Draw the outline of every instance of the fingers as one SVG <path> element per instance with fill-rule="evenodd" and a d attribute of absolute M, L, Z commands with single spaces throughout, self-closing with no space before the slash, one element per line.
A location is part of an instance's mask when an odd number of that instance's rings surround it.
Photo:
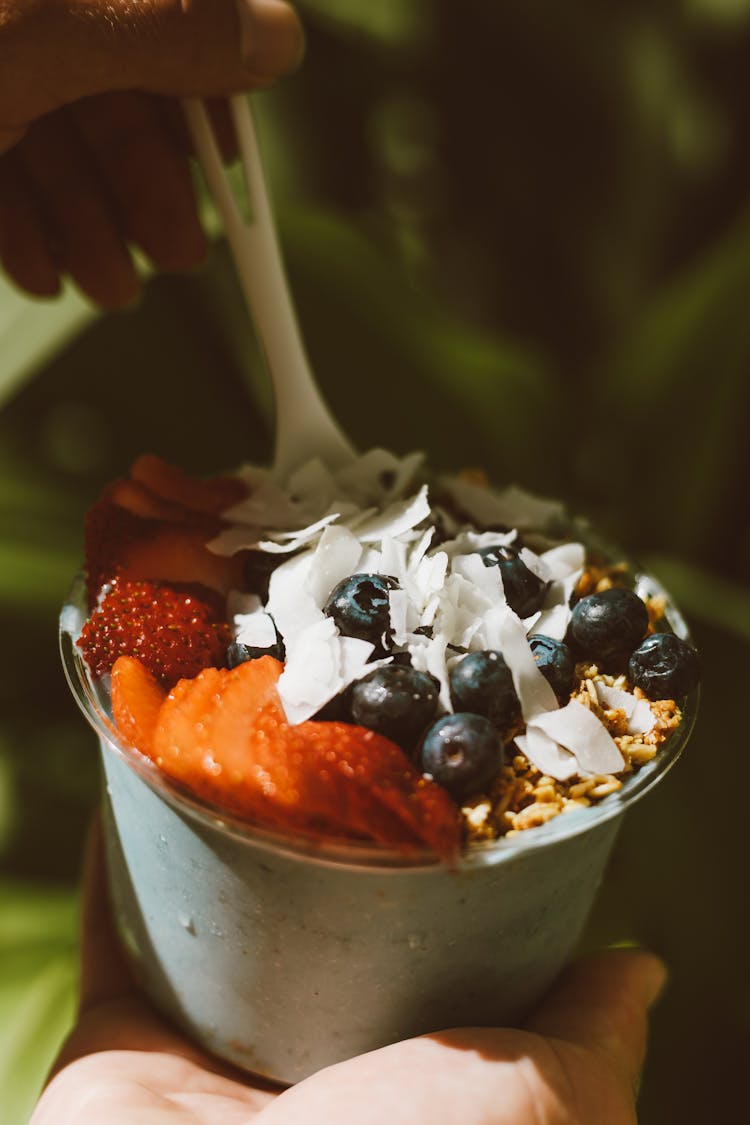
<path fill-rule="evenodd" d="M 126 964 L 121 954 L 113 922 L 106 879 L 101 818 L 99 813 L 92 825 L 87 843 L 84 863 L 81 955 L 80 1009 L 82 1013 L 93 1007 L 136 992 Z"/>
<path fill-rule="evenodd" d="M 91 169 L 82 143 L 65 112 L 41 119 L 33 126 L 18 147 L 18 152 L 53 241 L 57 260 L 90 299 L 106 308 L 119 308 L 132 303 L 138 294 L 139 284 L 134 265 L 99 184 Z"/>
<path fill-rule="evenodd" d="M 140 247 L 161 270 L 181 270 L 195 268 L 203 262 L 207 253 L 207 242 L 199 221 L 188 160 L 154 106 L 156 99 L 134 93 L 115 93 L 83 100 L 70 108 L 101 181 L 105 184 L 125 239 Z"/>
<path fill-rule="evenodd" d="M 664 963 L 652 954 L 643 951 L 623 950 L 604 953 L 585 958 L 569 968 L 526 1026 L 530 1031 L 607 1055 L 616 1071 L 630 1089 L 634 1088 L 643 1065 L 646 1049 L 648 1012 L 663 990 L 667 975 Z"/>
<path fill-rule="evenodd" d="M 16 4 L 0 21 L 0 143 L 7 147 L 28 122 L 51 110 L 85 96 L 113 90 L 136 89 L 154 93 L 220 95 L 269 84 L 298 65 L 303 51 L 303 33 L 294 9 L 282 0 L 141 0 L 136 5 L 128 0 L 37 0 L 32 4 Z"/>
<path fill-rule="evenodd" d="M 67 273 L 92 301 L 108 309 L 127 307 L 136 299 L 140 286 L 127 244 L 139 247 L 159 270 L 176 271 L 196 269 L 207 256 L 207 241 L 200 223 L 189 162 L 187 138 L 169 115 L 177 104 L 170 99 L 123 92 L 84 99 L 35 123 L 17 148 L 0 158 L 0 262 L 16 283 L 34 296 L 52 296 L 59 290 L 59 273 Z M 232 134 L 224 118 L 223 147 L 231 152 Z"/>
<path fill-rule="evenodd" d="M 17 153 L 12 152 L 0 157 L 0 263 L 7 274 L 18 286 L 33 296 L 47 298 L 56 296 L 60 288 L 59 274 L 51 253 L 41 217 L 33 199 L 32 190 Z"/>

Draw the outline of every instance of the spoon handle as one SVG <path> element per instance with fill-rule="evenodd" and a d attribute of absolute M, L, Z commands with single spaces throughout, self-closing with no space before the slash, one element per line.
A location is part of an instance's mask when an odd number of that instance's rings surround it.
<path fill-rule="evenodd" d="M 230 185 L 205 108 L 200 98 L 185 98 L 184 110 L 204 175 L 224 224 L 240 283 L 271 375 L 275 400 L 275 443 L 273 474 L 280 481 L 312 457 L 319 457 L 332 469 L 346 463 L 356 455 L 326 406 L 309 365 L 288 286 L 274 224 L 256 135 L 247 97 L 237 95 L 229 100 L 238 140 L 251 216 L 249 221 L 243 217 Z"/>

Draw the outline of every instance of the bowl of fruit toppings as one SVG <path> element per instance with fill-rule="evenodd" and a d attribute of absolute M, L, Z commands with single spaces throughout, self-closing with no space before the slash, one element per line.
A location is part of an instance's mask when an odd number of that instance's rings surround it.
<path fill-rule="evenodd" d="M 85 574 L 77 580 L 61 616 L 61 652 L 70 687 L 101 743 L 108 870 L 118 930 L 137 978 L 159 1009 L 224 1060 L 277 1081 L 294 1082 L 331 1063 L 411 1035 L 459 1025 L 497 1025 L 521 1018 L 574 952 L 625 810 L 665 775 L 683 748 L 695 717 L 699 664 L 682 619 L 659 584 L 598 544 L 588 526 L 567 517 L 562 506 L 511 488 L 494 491 L 475 475 L 429 475 L 420 458 L 373 450 L 335 470 L 314 459 L 283 481 L 256 466 L 200 482 L 148 455 L 108 488 L 87 517 Z"/>

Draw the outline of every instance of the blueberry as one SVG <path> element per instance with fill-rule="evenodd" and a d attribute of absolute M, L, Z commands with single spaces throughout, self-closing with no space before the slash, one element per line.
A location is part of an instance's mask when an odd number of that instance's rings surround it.
<path fill-rule="evenodd" d="M 388 634 L 390 622 L 389 607 L 389 590 L 399 587 L 396 580 L 388 576 L 367 573 L 348 576 L 334 588 L 324 607 L 324 613 L 331 617 L 342 635 L 364 639 L 378 646 Z"/>
<path fill-rule="evenodd" d="M 408 750 L 413 747 L 436 714 L 439 690 L 431 676 L 404 665 L 387 665 L 376 670 L 353 685 L 351 696 L 351 713 L 353 722 L 375 731 Z"/>
<path fill-rule="evenodd" d="M 481 715 L 460 712 L 439 718 L 425 734 L 420 753 L 422 769 L 459 801 L 481 792 L 498 776 L 504 762 L 504 747 L 499 732 L 489 720 Z"/>
<path fill-rule="evenodd" d="M 491 650 L 471 653 L 465 657 L 453 669 L 450 675 L 450 687 L 451 699 L 455 709 L 459 711 L 467 711 L 484 716 L 498 727 L 506 726 L 518 712 L 519 704 L 510 671 L 501 653 Z"/>
<path fill-rule="evenodd" d="M 558 698 L 567 698 L 575 685 L 575 659 L 570 649 L 565 643 L 542 634 L 536 634 L 529 638 L 529 644 L 538 667 L 553 689 Z"/>
<path fill-rule="evenodd" d="M 520 617 L 525 618 L 538 611 L 543 603 L 548 584 L 531 571 L 520 558 L 518 550 L 509 546 L 498 545 L 480 549 L 478 553 L 486 567 L 499 566 L 506 600 L 511 609 Z"/>
<path fill-rule="evenodd" d="M 283 662 L 285 658 L 284 642 L 278 636 L 275 644 L 265 648 L 250 646 L 235 642 L 228 646 L 226 657 L 226 663 L 228 668 L 232 669 L 243 663 L 265 656 L 271 656 L 278 660 Z"/>
<path fill-rule="evenodd" d="M 635 592 L 622 588 L 615 587 L 583 597 L 573 608 L 567 639 L 573 649 L 583 657 L 608 666 L 624 666 L 630 654 L 643 638 L 648 626 L 648 614 L 645 604 Z"/>
<path fill-rule="evenodd" d="M 697 653 L 689 644 L 673 633 L 655 633 L 645 639 L 632 655 L 628 667 L 628 675 L 632 684 L 640 688 L 651 700 L 678 699 L 690 692 L 698 683 L 700 676 L 700 662 Z"/>

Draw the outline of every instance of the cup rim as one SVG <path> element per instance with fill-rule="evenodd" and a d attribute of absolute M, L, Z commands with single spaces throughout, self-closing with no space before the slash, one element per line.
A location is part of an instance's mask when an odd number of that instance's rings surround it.
<path fill-rule="evenodd" d="M 203 827 L 226 834 L 242 842 L 317 865 L 413 872 L 416 868 L 443 870 L 446 864 L 429 849 L 416 845 L 408 851 L 372 843 L 298 831 L 285 832 L 254 821 L 239 818 L 200 798 L 164 774 L 155 763 L 119 734 L 107 709 L 106 677 L 94 684 L 77 641 L 88 614 L 87 592 L 84 575 L 78 574 L 59 617 L 59 645 L 64 672 L 75 701 L 98 736 L 158 797 Z M 700 691 L 698 687 L 681 702 L 682 721 L 655 756 L 624 782 L 621 788 L 595 805 L 555 816 L 546 823 L 511 837 L 472 843 L 458 855 L 452 866 L 458 869 L 472 869 L 501 863 L 584 833 L 622 814 L 664 777 L 678 759 L 691 734 L 697 714 Z M 690 635 L 685 621 L 664 587 L 652 576 L 635 571 L 635 588 L 639 594 L 666 598 L 666 620 L 676 634 L 689 642 Z"/>

